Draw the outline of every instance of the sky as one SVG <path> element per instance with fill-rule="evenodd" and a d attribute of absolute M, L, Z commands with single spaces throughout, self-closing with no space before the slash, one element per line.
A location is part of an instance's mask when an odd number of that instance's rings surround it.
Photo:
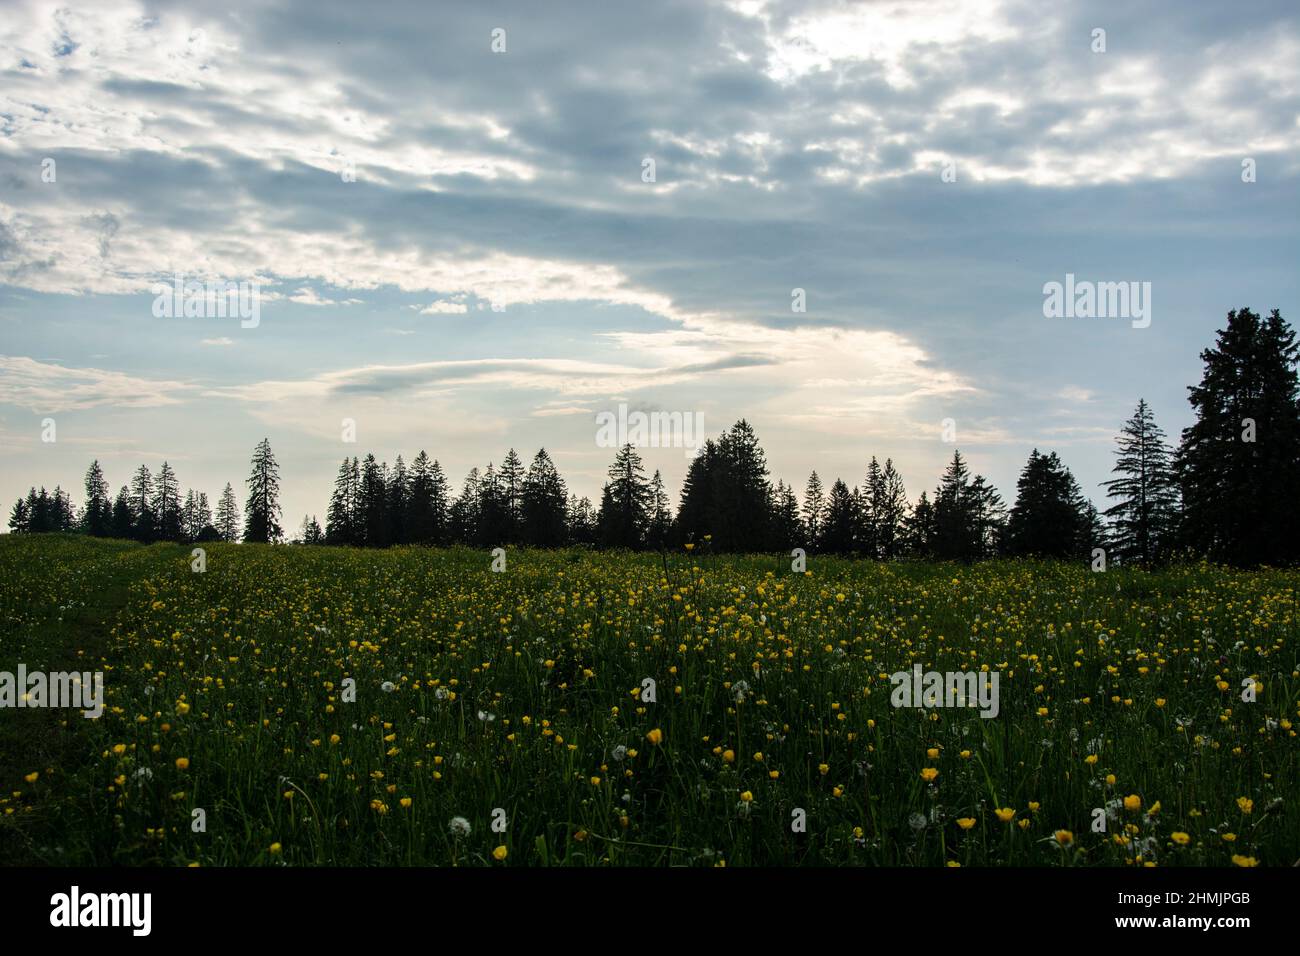
<path fill-rule="evenodd" d="M 343 457 L 437 457 L 457 490 L 469 468 L 546 448 L 575 493 L 596 498 L 614 451 L 599 442 L 598 414 L 619 409 L 689 413 L 713 436 L 743 416 L 756 428 L 772 474 L 802 490 L 810 472 L 860 485 L 871 456 L 894 459 L 912 499 L 934 486 L 955 447 L 1012 502 L 1017 474 L 1032 449 L 1054 450 L 1102 507 L 1118 429 L 1144 397 L 1171 438 L 1191 422 L 1186 393 L 1230 308 L 1300 315 L 1300 7 L 1284 2 L 780 2 L 497 2 L 57 3 L 0 0 L 0 498 L 6 508 L 32 484 L 80 491 L 88 462 L 98 458 L 114 491 L 141 465 L 172 464 L 182 484 L 216 498 L 227 481 L 241 494 L 254 444 L 268 437 L 281 467 L 284 528 L 293 533 L 306 513 L 323 517 Z M 1068 279 L 1145 289 L 1150 319 L 1045 315 L 1045 286 Z M 158 314 L 157 291 L 177 278 L 256 286 L 258 317 Z M 642 449 L 676 501 L 690 456 L 682 447 Z"/>

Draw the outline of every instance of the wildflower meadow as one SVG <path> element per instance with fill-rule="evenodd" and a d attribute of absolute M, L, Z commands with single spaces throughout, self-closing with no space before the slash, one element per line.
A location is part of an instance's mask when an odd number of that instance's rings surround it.
<path fill-rule="evenodd" d="M 1296 573 L 1231 570 L 1208 564 L 1093 572 L 1086 562 L 868 562 L 816 557 L 713 555 L 705 544 L 668 553 L 400 548 L 382 550 L 215 544 L 200 549 L 46 534 L 0 538 L 0 670 L 103 672 L 102 714 L 40 706 L 6 710 L 0 728 L 0 863 L 13 865 L 852 866 L 1290 866 L 1300 859 Z M 996 709 L 962 697 L 898 692 L 922 673 L 973 675 L 969 687 L 996 688 Z"/>

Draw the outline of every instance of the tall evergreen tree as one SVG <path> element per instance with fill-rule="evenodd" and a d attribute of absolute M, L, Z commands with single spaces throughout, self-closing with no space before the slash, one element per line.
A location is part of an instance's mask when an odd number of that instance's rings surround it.
<path fill-rule="evenodd" d="M 250 475 L 246 482 L 249 488 L 245 509 L 244 541 L 248 543 L 275 543 L 282 538 L 283 532 L 279 522 L 281 514 L 278 498 L 280 489 L 278 464 L 275 459 L 268 439 L 264 438 L 256 447 L 251 462 Z"/>
<path fill-rule="evenodd" d="M 649 488 L 648 501 L 650 516 L 647 527 L 647 543 L 650 548 L 658 550 L 666 548 L 672 533 L 672 519 L 669 502 L 660 471 L 657 468 L 652 477 Z"/>
<path fill-rule="evenodd" d="M 878 556 L 888 561 L 902 554 L 905 522 L 908 512 L 908 502 L 904 484 L 891 459 L 887 459 L 882 476 L 880 496 L 873 501 L 874 526 Z"/>
<path fill-rule="evenodd" d="M 501 541 L 512 543 L 519 540 L 523 521 L 523 500 L 525 480 L 525 472 L 522 462 L 515 450 L 511 448 L 503 461 L 498 477 L 501 495 L 502 523 Z"/>
<path fill-rule="evenodd" d="M 769 536 L 771 492 L 765 456 L 753 428 L 742 418 L 717 441 L 713 479 L 713 502 L 714 516 L 711 523 L 714 549 L 733 552 L 758 552 L 765 547 Z"/>
<path fill-rule="evenodd" d="M 389 542 L 388 497 L 386 469 L 379 464 L 373 454 L 367 454 L 361 464 L 358 515 L 360 540 L 356 543 L 371 547 L 385 547 Z"/>
<path fill-rule="evenodd" d="M 1034 448 L 1019 478 L 1016 501 L 1009 515 L 1006 532 L 1006 550 L 1010 555 L 1066 558 L 1086 556 L 1091 548 L 1094 515 L 1070 472 L 1060 461 L 1055 452 L 1044 456 Z"/>
<path fill-rule="evenodd" d="M 678 542 L 698 541 L 711 534 L 715 511 L 714 499 L 715 495 L 714 474 L 719 452 L 716 444 L 712 439 L 706 440 L 689 463 L 680 496 L 676 523 Z"/>
<path fill-rule="evenodd" d="M 110 534 L 112 523 L 112 503 L 110 497 L 110 488 L 96 459 L 88 469 L 85 477 L 84 486 L 86 501 L 83 517 L 83 531 L 90 536 L 103 537 Z"/>
<path fill-rule="evenodd" d="M 154 540 L 157 532 L 157 526 L 153 510 L 154 492 L 152 475 L 146 465 L 141 465 L 132 479 L 131 491 L 133 536 L 136 540 L 148 543 Z"/>
<path fill-rule="evenodd" d="M 596 514 L 589 498 L 585 497 L 580 498 L 571 494 L 568 500 L 566 521 L 569 543 L 590 546 L 596 544 L 597 538 Z"/>
<path fill-rule="evenodd" d="M 462 486 L 462 490 L 451 506 L 449 513 L 449 529 L 453 540 L 465 544 L 478 544 L 479 511 L 479 495 L 480 473 L 475 466 L 469 472 Z"/>
<path fill-rule="evenodd" d="M 547 451 L 543 448 L 536 454 L 522 483 L 520 515 L 523 541 L 534 547 L 560 547 L 566 542 L 567 534 L 566 523 L 567 489 Z"/>
<path fill-rule="evenodd" d="M 842 480 L 836 479 L 831 488 L 818 544 L 818 551 L 832 554 L 849 555 L 858 549 L 862 522 L 859 501 Z"/>
<path fill-rule="evenodd" d="M 632 443 L 626 443 L 619 451 L 608 472 L 609 482 L 604 486 L 598 521 L 600 540 L 607 547 L 637 549 L 643 546 L 649 519 L 648 509 L 649 487 L 644 477 L 644 466 Z"/>
<path fill-rule="evenodd" d="M 154 486 L 154 496 L 152 509 L 156 526 L 156 534 L 158 538 L 168 541 L 180 541 L 182 536 L 181 502 L 179 484 L 175 473 L 165 460 L 161 467 Z"/>
<path fill-rule="evenodd" d="M 231 544 L 238 539 L 240 519 L 236 498 L 231 484 L 227 482 L 218 503 L 215 526 L 221 540 Z"/>
<path fill-rule="evenodd" d="M 1297 347 L 1294 331 L 1276 309 L 1265 319 L 1245 308 L 1229 312 L 1227 327 L 1218 331 L 1215 346 L 1200 353 L 1204 366 L 1201 383 L 1188 389 L 1197 420 L 1184 431 L 1175 462 L 1183 500 L 1183 533 L 1188 545 L 1212 558 L 1239 565 L 1294 563 L 1300 556 L 1300 510 L 1294 504 L 1295 489 L 1300 486 L 1300 385 L 1297 379 Z"/>
<path fill-rule="evenodd" d="M 1159 562 L 1168 556 L 1173 546 L 1177 529 L 1179 502 L 1177 484 L 1173 466 L 1173 453 L 1145 401 L 1140 399 L 1134 414 L 1125 425 L 1117 441 L 1117 457 L 1113 473 L 1120 476 L 1104 483 L 1108 496 L 1118 502 L 1104 512 L 1111 523 L 1114 548 L 1121 561 L 1146 565 Z"/>
<path fill-rule="evenodd" d="M 24 498 L 20 497 L 12 508 L 8 523 L 10 531 L 16 534 L 25 534 L 30 532 L 30 513 L 27 502 Z"/>
<path fill-rule="evenodd" d="M 510 543 L 512 528 L 508 513 L 508 507 L 500 475 L 493 463 L 489 462 L 478 483 L 478 513 L 477 544 L 482 547 L 497 547 Z"/>
<path fill-rule="evenodd" d="M 389 527 L 388 540 L 394 544 L 402 544 L 410 542 L 409 516 L 410 476 L 402 457 L 399 453 L 389 478 L 388 487 L 388 519 Z"/>
<path fill-rule="evenodd" d="M 797 547 L 807 549 L 807 539 L 799 512 L 799 505 L 793 489 L 779 480 L 774 491 L 771 511 L 773 515 L 772 536 L 772 544 L 778 551 L 788 552 Z"/>
<path fill-rule="evenodd" d="M 869 462 L 867 474 L 859 500 L 861 525 L 860 536 L 861 551 L 867 556 L 875 558 L 881 556 L 880 526 L 881 514 L 885 506 L 886 484 L 883 470 L 874 455 Z"/>
<path fill-rule="evenodd" d="M 132 506 L 132 497 L 130 489 L 126 486 L 122 486 L 113 502 L 111 525 L 111 537 L 122 539 L 132 538 L 134 531 L 134 516 Z"/>
<path fill-rule="evenodd" d="M 907 553 L 916 558 L 927 558 L 933 555 L 935 535 L 934 510 L 928 498 L 928 493 L 923 490 L 904 527 L 904 546 Z"/>
<path fill-rule="evenodd" d="M 809 477 L 805 491 L 803 509 L 804 526 L 809 547 L 817 547 L 820 543 L 826 508 L 826 502 L 822 483 L 815 469 Z"/>
<path fill-rule="evenodd" d="M 410 477 L 409 513 L 410 541 L 423 544 L 440 544 L 445 542 L 448 504 L 446 480 L 438 461 L 431 461 L 423 449 L 413 461 Z"/>
<path fill-rule="evenodd" d="M 960 451 L 956 451 L 935 493 L 933 503 L 933 526 L 930 545 L 931 554 L 939 559 L 971 561 L 990 556 L 997 551 L 1005 518 L 1005 508 L 996 490 L 981 476 L 972 477 Z"/>

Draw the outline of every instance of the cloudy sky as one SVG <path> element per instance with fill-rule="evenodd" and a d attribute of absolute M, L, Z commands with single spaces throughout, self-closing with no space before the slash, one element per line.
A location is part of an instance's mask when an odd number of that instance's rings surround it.
<path fill-rule="evenodd" d="M 619 407 L 697 413 L 712 434 L 744 415 L 757 428 L 774 475 L 802 487 L 810 470 L 860 484 L 870 455 L 895 458 L 913 498 L 934 484 L 954 445 L 943 442 L 942 420 L 954 420 L 958 447 L 1010 497 L 1030 448 L 1056 449 L 1099 503 L 1117 429 L 1143 396 L 1171 436 L 1189 422 L 1185 387 L 1199 378 L 1199 352 L 1235 306 L 1300 316 L 1300 15 L 1294 1 L 1074 3 L 926 0 L 883 2 L 344 2 L 105 4 L 2 1 L 0 27 L 0 494 L 6 507 L 32 483 L 79 488 L 88 461 L 99 458 L 115 491 L 139 464 L 173 463 L 183 484 L 216 495 L 227 480 L 241 488 L 253 444 L 268 436 L 283 468 L 285 528 L 323 511 L 343 456 L 431 453 L 458 487 L 467 469 L 545 445 L 576 492 L 596 496 L 612 453 L 596 443 L 596 413 Z M 156 317 L 153 287 L 176 276 L 258 283 L 261 315 L 255 328 L 230 317 Z M 1044 317 L 1045 283 L 1080 281 L 1151 283 L 1151 320 Z M 648 450 L 675 500 L 688 459 L 681 450 Z M 356 420 L 356 444 L 343 442 L 342 419 Z M 57 441 L 42 441 L 43 420 L 54 419 Z M 793 289 L 805 290 L 806 312 L 793 311 Z"/>

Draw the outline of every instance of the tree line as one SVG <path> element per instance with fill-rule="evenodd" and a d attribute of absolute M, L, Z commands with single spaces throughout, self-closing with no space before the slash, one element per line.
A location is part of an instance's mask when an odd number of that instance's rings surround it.
<path fill-rule="evenodd" d="M 1300 556 L 1300 521 L 1290 495 L 1300 484 L 1300 392 L 1295 334 L 1276 309 L 1266 318 L 1243 308 L 1231 312 L 1213 347 L 1202 351 L 1203 380 L 1188 392 L 1196 419 L 1173 448 L 1143 399 L 1117 438 L 1114 478 L 1103 484 L 1110 505 L 1100 513 L 1056 453 L 1033 450 L 1020 473 L 1012 505 L 955 450 L 937 485 L 912 503 L 892 459 L 870 458 L 862 481 L 852 487 L 838 477 L 827 488 L 816 470 L 806 480 L 801 501 L 791 485 L 771 479 L 758 435 L 745 419 L 703 445 L 689 466 L 674 513 L 659 471 L 647 478 L 643 461 L 631 443 L 618 449 L 597 503 L 570 493 L 549 454 L 541 448 L 527 466 L 512 448 L 498 466 L 472 469 L 455 494 L 440 464 L 421 450 L 408 466 L 400 454 L 392 467 L 370 455 L 342 459 L 322 528 L 315 516 L 304 517 L 296 543 L 380 547 L 403 544 L 661 549 L 689 544 L 721 552 L 805 551 L 889 560 L 906 557 L 969 561 L 996 556 L 1090 558 L 1102 551 L 1123 563 L 1150 565 L 1198 555 L 1235 564 L 1291 564 Z M 206 495 L 189 490 L 182 499 L 174 471 L 165 461 L 156 477 L 143 465 L 112 500 L 99 463 L 92 463 L 85 478 L 86 505 L 77 513 L 64 490 L 33 489 L 15 504 L 8 524 L 15 533 L 67 531 L 144 540 L 280 542 L 279 471 L 266 438 L 251 459 L 242 526 L 233 490 L 228 482 L 213 514 Z"/>

